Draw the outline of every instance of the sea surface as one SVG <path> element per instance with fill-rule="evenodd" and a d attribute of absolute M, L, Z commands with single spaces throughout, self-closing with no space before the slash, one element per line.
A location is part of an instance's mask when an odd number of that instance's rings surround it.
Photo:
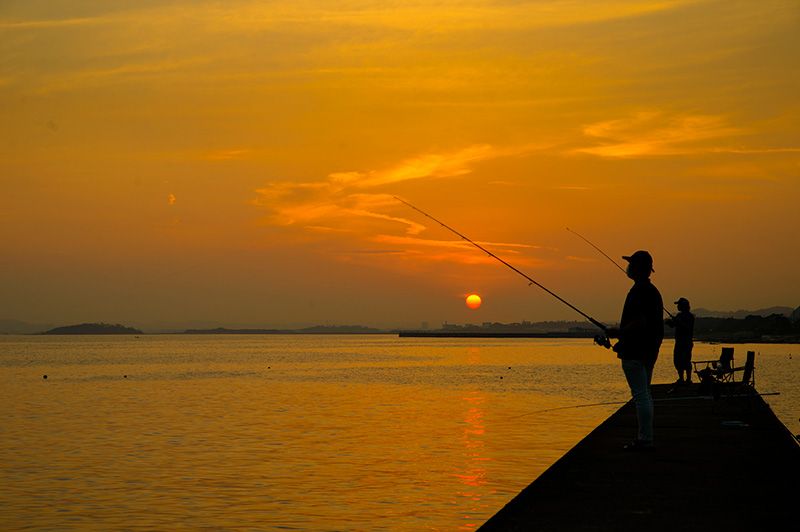
<path fill-rule="evenodd" d="M 472 530 L 479 526 L 620 405 L 584 405 L 628 400 L 628 392 L 615 355 L 585 340 L 400 338 L 387 335 L 197 335 L 145 335 L 135 336 L 0 336 L 0 530 Z M 736 363 L 743 363 L 746 350 L 756 350 L 756 385 L 761 392 L 782 392 L 765 398 L 793 433 L 800 433 L 800 345 L 736 345 Z M 663 345 L 653 382 L 674 382 L 670 341 Z M 694 360 L 718 358 L 721 345 L 697 344 Z"/>

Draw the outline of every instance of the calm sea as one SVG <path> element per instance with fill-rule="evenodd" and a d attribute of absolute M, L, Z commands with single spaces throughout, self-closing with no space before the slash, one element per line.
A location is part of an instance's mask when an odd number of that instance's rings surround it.
<path fill-rule="evenodd" d="M 583 340 L 502 339 L 403 339 L 392 336 L 146 336 L 0 337 L 0 530 L 71 530 L 468 530 L 476 528 L 618 407 L 611 406 L 550 410 L 562 407 L 627 399 L 627 391 L 614 354 Z M 757 386 L 763 392 L 780 391 L 782 395 L 766 399 L 794 434 L 800 432 L 800 381 L 797 377 L 800 345 L 745 345 L 736 347 L 736 360 L 743 363 L 745 350 L 757 350 Z M 654 382 L 673 382 L 670 342 L 663 347 Z M 695 347 L 695 359 L 718 358 L 720 346 L 701 344 Z"/>

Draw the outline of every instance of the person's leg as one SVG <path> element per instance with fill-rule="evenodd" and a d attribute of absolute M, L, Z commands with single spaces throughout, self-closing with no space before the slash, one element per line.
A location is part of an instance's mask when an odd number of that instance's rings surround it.
<path fill-rule="evenodd" d="M 638 426 L 638 440 L 648 443 L 653 443 L 653 406 L 652 397 L 650 393 L 650 381 L 652 377 L 652 365 L 643 362 L 639 360 L 622 360 L 622 368 L 631 391 L 636 410 Z"/>
<path fill-rule="evenodd" d="M 673 360 L 674 366 L 678 374 L 678 379 L 677 384 L 683 383 L 683 368 L 681 364 L 680 356 L 680 352 L 675 348 L 673 355 Z"/>
<path fill-rule="evenodd" d="M 692 350 L 693 346 L 690 344 L 688 348 L 685 360 L 685 368 L 687 375 L 686 382 L 691 384 L 692 380 L 691 375 L 692 365 L 691 360 L 692 354 Z"/>
<path fill-rule="evenodd" d="M 692 376 L 691 352 L 692 348 L 691 344 L 685 344 L 681 346 L 680 353 L 680 361 L 681 369 L 682 373 L 685 373 L 684 382 L 687 384 L 691 383 L 692 379 L 691 374 Z"/>

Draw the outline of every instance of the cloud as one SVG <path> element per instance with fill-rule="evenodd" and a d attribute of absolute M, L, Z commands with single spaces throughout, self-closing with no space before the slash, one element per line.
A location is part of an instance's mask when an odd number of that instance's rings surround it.
<path fill-rule="evenodd" d="M 0 20 L 0 30 L 18 30 L 41 29 L 59 28 L 77 26 L 97 25 L 108 21 L 109 20 L 101 17 L 85 17 L 81 18 L 77 18 L 34 20 L 20 20 L 16 21 L 4 20 Z"/>
<path fill-rule="evenodd" d="M 564 257 L 567 260 L 576 262 L 587 263 L 594 263 L 598 261 L 596 259 L 587 257 L 571 255 L 568 255 Z"/>
<path fill-rule="evenodd" d="M 424 224 L 402 215 L 407 211 L 393 195 L 385 191 L 387 187 L 415 180 L 453 178 L 470 174 L 478 163 L 504 157 L 517 156 L 542 148 L 534 145 L 528 145 L 500 148 L 490 145 L 480 144 L 446 152 L 419 154 L 382 169 L 370 170 L 353 170 L 333 172 L 319 181 L 270 183 L 258 189 L 253 204 L 267 212 L 265 221 L 271 225 L 331 236 L 339 235 L 381 248 L 402 246 L 412 254 L 422 249 L 439 248 L 442 260 L 484 262 L 480 255 L 467 242 L 431 240 L 418 237 L 427 229 Z M 535 249 L 532 245 L 508 243 L 486 243 L 493 248 L 510 254 Z"/>
<path fill-rule="evenodd" d="M 594 3 L 577 2 L 573 0 L 551 0 L 547 2 L 508 2 L 448 0 L 437 2 L 391 2 L 383 5 L 370 1 L 356 1 L 338 4 L 292 0 L 280 0 L 267 3 L 249 0 L 234 0 L 224 3 L 174 2 L 166 5 L 148 6 L 109 12 L 101 16 L 68 18 L 0 20 L 0 29 L 54 28 L 104 23 L 134 23 L 140 26 L 185 22 L 204 29 L 226 30 L 235 32 L 254 31 L 291 26 L 382 28 L 386 29 L 420 31 L 427 30 L 438 33 L 457 32 L 473 29 L 528 29 L 594 23 L 640 16 L 675 9 L 690 4 L 697 0 L 616 0 L 612 2 Z"/>
<path fill-rule="evenodd" d="M 463 240 L 447 240 L 429 239 L 410 236 L 402 236 L 379 234 L 368 239 L 382 246 L 389 246 L 395 259 L 408 259 L 416 263 L 423 262 L 433 263 L 440 262 L 451 262 L 466 265 L 474 265 L 495 264 L 497 260 L 479 251 L 471 244 Z M 530 266 L 543 267 L 548 262 L 525 253 L 527 251 L 543 249 L 539 246 L 518 243 L 498 242 L 487 242 L 481 241 L 477 243 L 502 257 L 514 256 L 513 261 L 516 266 Z"/>
<path fill-rule="evenodd" d="M 391 194 L 368 191 L 413 180 L 449 178 L 466 175 L 472 172 L 475 165 L 484 161 L 526 153 L 540 148 L 534 145 L 500 149 L 489 145 L 474 145 L 450 152 L 424 154 L 406 159 L 385 169 L 364 171 L 343 171 L 330 173 L 325 180 L 306 182 L 281 182 L 271 183 L 256 190 L 257 196 L 253 203 L 272 212 L 272 220 L 279 225 L 301 224 L 330 226 L 327 220 L 331 218 L 355 217 L 380 219 L 404 225 L 408 234 L 419 234 L 425 226 L 401 217 L 389 215 L 385 211 L 396 208 L 398 203 Z"/>
<path fill-rule="evenodd" d="M 204 158 L 213 161 L 218 161 L 237 160 L 245 158 L 251 151 L 247 149 L 228 149 L 224 150 L 217 150 L 207 153 Z"/>
<path fill-rule="evenodd" d="M 557 190 L 580 191 L 586 191 L 593 190 L 597 187 L 593 187 L 578 185 L 563 185 L 551 187 L 552 189 Z"/>
<path fill-rule="evenodd" d="M 481 161 L 498 157 L 494 149 L 488 145 L 476 145 L 455 152 L 443 154 L 428 154 L 405 161 L 396 167 L 384 172 L 380 172 L 368 176 L 358 184 L 362 187 L 371 187 L 392 184 L 413 179 L 430 178 L 440 178 L 460 176 L 471 172 L 471 165 Z"/>
<path fill-rule="evenodd" d="M 90 87 L 102 86 L 139 79 L 150 79 L 169 74 L 185 73 L 190 68 L 205 64 L 210 62 L 209 58 L 193 57 L 185 60 L 163 60 L 121 64 L 104 68 L 86 69 L 60 73 L 56 76 L 49 76 L 36 91 L 41 94 L 48 94 Z"/>
<path fill-rule="evenodd" d="M 744 154 L 749 155 L 794 153 L 800 153 L 800 147 L 789 147 L 767 148 L 738 148 L 733 147 L 729 148 L 716 148 L 709 151 L 717 153 Z"/>
<path fill-rule="evenodd" d="M 470 243 L 464 240 L 439 240 L 388 235 L 377 235 L 372 240 L 385 243 L 419 246 L 424 247 L 433 247 L 455 249 L 476 249 Z M 513 253 L 518 253 L 518 249 L 540 249 L 540 246 L 515 243 L 493 242 L 476 242 L 482 246 L 497 249 L 503 248 L 506 252 Z"/>
<path fill-rule="evenodd" d="M 721 150 L 718 146 L 708 147 L 707 141 L 725 138 L 744 134 L 746 130 L 728 125 L 724 116 L 710 115 L 671 115 L 658 111 L 641 111 L 630 117 L 599 122 L 584 126 L 583 131 L 584 135 L 602 141 L 599 145 L 574 149 L 573 152 L 593 155 L 608 158 L 629 158 L 697 153 Z"/>
<path fill-rule="evenodd" d="M 474 165 L 484 161 L 527 153 L 543 147 L 534 145 L 512 148 L 500 149 L 490 145 L 483 144 L 469 146 L 459 150 L 443 153 L 432 153 L 424 154 L 404 160 L 398 164 L 383 170 L 363 172 L 354 171 L 333 173 L 329 175 L 329 182 L 345 187 L 366 188 L 373 188 L 417 179 L 457 177 L 471 173 Z"/>
<path fill-rule="evenodd" d="M 386 51 L 417 56 L 419 47 L 449 36 L 461 39 L 466 32 L 511 32 L 596 23 L 668 11 L 686 5 L 691 0 L 617 0 L 605 3 L 556 0 L 545 2 L 494 2 L 486 0 L 447 0 L 439 2 L 390 2 L 385 4 L 364 0 L 335 3 L 299 0 L 204 2 L 181 0 L 170 2 L 143 2 L 120 6 L 100 2 L 85 8 L 85 17 L 69 17 L 70 9 L 53 5 L 46 19 L 35 19 L 41 10 L 22 7 L 0 18 L 0 33 L 26 36 L 40 32 L 80 32 L 79 38 L 65 40 L 66 45 L 57 50 L 59 62 L 47 61 L 44 69 L 36 68 L 36 63 L 20 64 L 25 80 L 47 92 L 67 91 L 125 81 L 137 81 L 154 74 L 175 73 L 180 81 L 191 78 L 198 83 L 218 83 L 226 79 L 240 80 L 242 76 L 304 76 L 311 73 L 341 77 L 349 72 L 362 77 L 361 83 L 379 77 L 374 74 L 386 71 Z M 214 64 L 208 68 L 192 69 L 183 64 L 163 65 L 158 58 L 193 60 L 203 58 Z M 391 78 L 392 87 L 409 78 L 407 64 Z M 251 54 L 254 45 L 260 47 L 268 34 L 270 54 Z M 520 105 L 502 98 L 492 100 L 492 105 Z M 24 52 L 29 51 L 26 38 L 16 45 Z M 414 87 L 431 76 L 415 76 Z M 85 47 L 85 42 L 102 42 L 103 46 Z"/>

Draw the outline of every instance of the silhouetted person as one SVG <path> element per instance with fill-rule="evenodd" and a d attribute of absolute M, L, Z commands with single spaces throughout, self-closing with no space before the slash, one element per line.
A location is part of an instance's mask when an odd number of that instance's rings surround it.
<path fill-rule="evenodd" d="M 693 345 L 693 332 L 695 320 L 695 316 L 690 311 L 690 302 L 685 298 L 681 297 L 675 302 L 679 312 L 675 317 L 664 321 L 669 326 L 675 328 L 674 361 L 675 368 L 678 373 L 678 379 L 676 384 L 687 384 L 691 383 L 691 360 Z"/>
<path fill-rule="evenodd" d="M 609 337 L 619 339 L 614 349 L 621 361 L 622 368 L 631 391 L 636 410 L 638 426 L 637 438 L 623 447 L 627 450 L 649 450 L 654 448 L 653 425 L 653 404 L 650 386 L 653 370 L 663 338 L 663 301 L 658 289 L 651 283 L 649 277 L 654 270 L 652 257 L 647 251 L 639 250 L 629 256 L 622 257 L 628 262 L 626 273 L 634 283 L 627 295 L 621 316 L 619 329 L 611 329 L 607 331 Z"/>

